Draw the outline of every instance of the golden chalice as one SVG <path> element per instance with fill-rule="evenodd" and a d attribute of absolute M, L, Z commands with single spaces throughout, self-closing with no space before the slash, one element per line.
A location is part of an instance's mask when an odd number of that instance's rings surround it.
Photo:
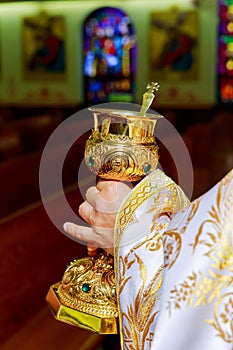
<path fill-rule="evenodd" d="M 158 113 L 148 114 L 147 111 L 153 100 L 155 91 L 159 88 L 158 83 L 152 83 L 147 85 L 147 90 L 144 94 L 142 106 L 139 112 L 124 110 L 90 108 L 94 116 L 94 127 L 85 147 L 85 159 L 88 169 L 101 178 L 121 181 L 136 182 L 156 169 L 158 161 L 158 148 L 154 134 L 154 129 L 157 122 L 162 116 Z M 104 251 L 93 256 L 89 256 L 72 262 L 65 271 L 61 282 L 51 286 L 46 299 L 55 316 L 58 320 L 103 334 L 112 334 L 117 333 L 118 324 L 117 320 L 118 314 L 113 257 Z"/>

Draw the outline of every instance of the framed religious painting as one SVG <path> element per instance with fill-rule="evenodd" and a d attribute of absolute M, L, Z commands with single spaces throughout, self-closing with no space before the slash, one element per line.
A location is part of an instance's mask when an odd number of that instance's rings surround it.
<path fill-rule="evenodd" d="M 198 55 L 199 47 L 199 28 L 198 11 L 195 9 L 184 9 L 177 7 L 171 7 L 160 11 L 152 12 L 150 16 L 149 49 L 149 63 L 150 79 L 157 81 L 188 81 L 192 80 L 193 81 L 198 79 L 199 65 Z"/>
<path fill-rule="evenodd" d="M 66 65 L 65 42 L 65 22 L 63 16 L 50 15 L 45 12 L 43 12 L 31 17 L 27 17 L 23 19 L 23 43 L 22 47 L 23 53 L 23 71 L 25 79 L 36 80 L 46 79 L 51 80 L 64 79 L 66 74 Z"/>

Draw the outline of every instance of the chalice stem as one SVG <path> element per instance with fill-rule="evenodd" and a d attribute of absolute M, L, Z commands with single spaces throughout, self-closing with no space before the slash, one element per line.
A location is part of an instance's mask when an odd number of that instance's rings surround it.
<path fill-rule="evenodd" d="M 88 256 L 93 257 L 97 256 L 97 255 L 99 251 L 98 247 L 90 245 L 89 243 L 87 246 L 87 250 Z"/>

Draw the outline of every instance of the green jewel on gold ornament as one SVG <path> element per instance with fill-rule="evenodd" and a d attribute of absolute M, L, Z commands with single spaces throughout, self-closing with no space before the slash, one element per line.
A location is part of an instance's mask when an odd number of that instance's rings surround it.
<path fill-rule="evenodd" d="M 87 283 L 84 283 L 82 286 L 82 291 L 86 293 L 89 293 L 91 289 L 91 285 Z"/>
<path fill-rule="evenodd" d="M 150 164 L 146 164 L 144 167 L 144 171 L 146 174 L 150 172 L 151 168 L 151 165 Z"/>
<path fill-rule="evenodd" d="M 95 166 L 94 165 L 94 159 L 90 156 L 88 159 L 87 165 L 91 167 Z"/>

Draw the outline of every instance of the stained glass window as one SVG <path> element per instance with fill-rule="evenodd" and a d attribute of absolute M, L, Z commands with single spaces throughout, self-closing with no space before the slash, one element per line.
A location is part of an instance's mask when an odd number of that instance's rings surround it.
<path fill-rule="evenodd" d="M 225 103 L 233 102 L 233 0 L 219 0 L 219 18 L 218 53 L 218 85 L 219 96 L 220 102 Z"/>
<path fill-rule="evenodd" d="M 117 101 L 134 102 L 137 56 L 137 45 L 135 29 L 130 18 L 125 12 L 118 8 L 108 7 L 102 7 L 89 14 L 84 23 L 83 48 L 84 87 L 85 91 L 85 100 L 93 102 L 108 102 Z"/>

